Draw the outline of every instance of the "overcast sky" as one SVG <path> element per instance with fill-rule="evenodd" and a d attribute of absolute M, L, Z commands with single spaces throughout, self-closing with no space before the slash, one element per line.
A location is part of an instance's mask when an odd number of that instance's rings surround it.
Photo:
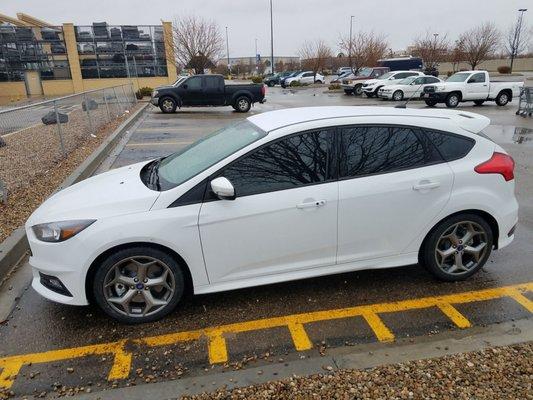
<path fill-rule="evenodd" d="M 360 30 L 377 32 L 386 34 L 390 47 L 396 50 L 404 49 L 416 37 L 423 34 L 428 30 L 432 33 L 447 34 L 452 41 L 463 31 L 485 21 L 494 21 L 504 33 L 516 19 L 518 8 L 531 8 L 525 15 L 525 22 L 531 25 L 533 14 L 533 2 L 529 0 L 338 0 L 331 1 L 318 0 L 274 0 L 274 51 L 276 55 L 296 55 L 304 40 L 323 39 L 336 51 L 340 35 L 349 33 L 350 15 L 354 15 L 354 32 Z M 1 0 L 0 13 L 15 16 L 17 12 L 24 12 L 55 24 L 70 22 L 81 25 L 104 21 L 110 24 L 158 24 L 162 20 L 173 20 L 176 16 L 193 14 L 217 21 L 222 31 L 228 25 L 230 56 L 253 56 L 256 37 L 259 53 L 266 55 L 270 53 L 270 25 L 269 0 L 87 0 Z"/>

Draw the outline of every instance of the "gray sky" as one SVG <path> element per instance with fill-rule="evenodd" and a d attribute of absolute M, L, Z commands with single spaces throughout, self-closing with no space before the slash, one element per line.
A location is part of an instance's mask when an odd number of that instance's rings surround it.
<path fill-rule="evenodd" d="M 494 21 L 502 32 L 506 32 L 509 26 L 516 20 L 518 8 L 531 8 L 525 15 L 525 22 L 530 24 L 533 20 L 533 3 L 529 0 L 344 0 L 327 1 L 321 0 L 274 0 L 274 46 L 276 55 L 296 55 L 304 40 L 323 39 L 336 51 L 340 35 L 349 33 L 350 15 L 355 15 L 354 32 L 359 30 L 381 32 L 387 35 L 390 46 L 395 50 L 404 49 L 413 39 L 429 30 L 433 33 L 447 34 L 450 39 L 456 39 L 461 32 L 485 21 Z M 255 37 L 258 39 L 258 51 L 264 55 L 270 54 L 270 33 L 269 0 L 166 0 L 3 0 L 0 4 L 0 13 L 15 16 L 16 12 L 24 12 L 55 24 L 70 22 L 81 25 L 104 21 L 110 24 L 158 24 L 162 20 L 173 20 L 175 16 L 193 14 L 215 20 L 223 32 L 226 25 L 229 30 L 230 56 L 254 56 Z"/>

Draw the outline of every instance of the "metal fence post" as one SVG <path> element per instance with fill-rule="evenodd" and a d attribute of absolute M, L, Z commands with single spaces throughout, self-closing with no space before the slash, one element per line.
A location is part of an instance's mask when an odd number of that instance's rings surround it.
<path fill-rule="evenodd" d="M 89 109 L 90 108 L 89 104 L 87 100 L 87 95 L 88 94 L 84 93 L 84 99 L 85 107 L 88 119 L 89 127 L 89 133 L 95 134 L 95 132 L 93 126 Z"/>
<path fill-rule="evenodd" d="M 57 131 L 59 137 L 61 150 L 64 157 L 66 158 L 67 155 L 63 139 L 61 127 L 61 124 L 57 105 L 57 101 L 53 101 L 54 108 L 56 121 Z"/>
<path fill-rule="evenodd" d="M 128 97 L 127 98 L 126 92 L 123 84 L 122 87 L 121 85 L 124 96 L 125 101 L 127 101 Z M 127 108 L 129 107 L 125 107 L 125 109 Z"/>
<path fill-rule="evenodd" d="M 116 93 L 116 89 L 114 86 L 113 89 L 114 97 L 115 99 L 118 111 L 117 114 L 121 113 L 120 112 L 120 108 L 117 95 Z"/>
<path fill-rule="evenodd" d="M 134 104 L 138 103 L 138 100 L 136 96 L 133 83 L 130 83 L 130 85 L 132 96 L 132 100 L 133 98 L 132 104 Z"/>
<path fill-rule="evenodd" d="M 111 117 L 108 102 L 106 96 L 106 90 L 104 87 L 103 92 L 103 97 L 106 108 L 108 118 L 108 122 L 112 121 L 111 120 Z"/>

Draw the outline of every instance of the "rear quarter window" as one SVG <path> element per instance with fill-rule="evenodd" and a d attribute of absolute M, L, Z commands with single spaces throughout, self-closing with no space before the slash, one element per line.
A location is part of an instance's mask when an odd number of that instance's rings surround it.
<path fill-rule="evenodd" d="M 475 140 L 469 138 L 454 134 L 429 130 L 424 130 L 424 134 L 430 139 L 444 159 L 444 160 L 449 161 L 456 160 L 465 157 L 470 151 L 475 144 Z"/>

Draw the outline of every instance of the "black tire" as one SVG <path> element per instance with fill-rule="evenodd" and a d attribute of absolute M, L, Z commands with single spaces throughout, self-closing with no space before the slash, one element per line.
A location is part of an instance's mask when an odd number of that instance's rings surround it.
<path fill-rule="evenodd" d="M 447 108 L 456 108 L 458 105 L 461 99 L 460 95 L 457 93 L 450 93 L 447 97 L 445 103 Z"/>
<path fill-rule="evenodd" d="M 372 92 L 364 92 L 367 97 L 370 98 L 374 97 L 374 93 Z"/>
<path fill-rule="evenodd" d="M 176 112 L 177 104 L 176 100 L 171 97 L 167 96 L 163 97 L 159 100 L 159 107 L 163 113 L 172 113 Z"/>
<path fill-rule="evenodd" d="M 321 84 L 324 83 L 320 80 L 316 80 L 315 83 L 317 84 Z"/>
<path fill-rule="evenodd" d="M 466 279 L 474 274 L 483 267 L 490 255 L 493 245 L 493 233 L 491 228 L 485 219 L 476 214 L 465 213 L 453 216 L 443 221 L 433 228 L 424 241 L 419 256 L 419 262 L 431 273 L 438 279 L 445 281 L 460 281 Z M 441 240 L 448 240 L 441 237 L 457 224 L 463 223 L 467 224 L 470 223 L 478 228 L 483 230 L 485 235 L 485 245 L 483 248 L 484 253 L 481 255 L 477 265 L 474 263 L 471 268 L 465 271 L 454 273 L 447 272 L 439 266 L 437 251 L 437 247 Z M 465 243 L 459 242 L 456 247 L 450 246 L 447 250 L 453 253 L 454 249 L 458 249 L 451 255 L 447 257 L 454 257 L 454 264 L 457 263 L 455 253 L 461 252 L 461 263 L 470 256 L 466 248 L 469 247 Z M 450 266 L 450 269 L 454 266 Z"/>
<path fill-rule="evenodd" d="M 429 107 L 435 107 L 437 103 L 438 102 L 432 99 L 425 99 L 425 104 Z"/>
<path fill-rule="evenodd" d="M 347 95 L 353 95 L 354 93 L 352 90 L 344 89 L 344 93 Z"/>
<path fill-rule="evenodd" d="M 268 81 L 267 86 L 270 87 L 276 86 L 275 85 L 275 83 L 271 81 Z"/>
<path fill-rule="evenodd" d="M 481 106 L 483 105 L 485 101 L 483 100 L 474 100 L 474 104 L 477 106 Z"/>
<path fill-rule="evenodd" d="M 499 93 L 495 101 L 498 106 L 504 106 L 509 103 L 510 99 L 508 93 L 504 91 L 503 91 Z"/>
<path fill-rule="evenodd" d="M 393 93 L 392 98 L 395 101 L 402 101 L 404 97 L 404 94 L 402 90 L 397 90 Z"/>
<path fill-rule="evenodd" d="M 185 290 L 185 281 L 183 272 L 181 267 L 175 259 L 167 253 L 158 249 L 146 246 L 137 246 L 120 250 L 115 252 L 103 261 L 96 272 L 92 284 L 93 295 L 96 302 L 103 311 L 111 317 L 122 323 L 131 324 L 137 324 L 151 322 L 158 320 L 167 315 L 175 309 L 183 295 Z M 139 259 L 145 258 L 150 259 L 157 260 L 167 267 L 172 275 L 174 287 L 174 292 L 166 299 L 167 304 L 157 309 L 154 313 L 143 316 L 142 315 L 132 316 L 120 311 L 117 307 L 111 305 L 106 298 L 105 287 L 106 277 L 112 269 L 123 261 L 132 257 Z M 140 294 L 142 290 L 126 288 L 126 291 L 133 290 Z"/>
<path fill-rule="evenodd" d="M 250 99 L 246 96 L 239 96 L 235 101 L 233 107 L 236 111 L 241 113 L 245 113 L 249 111 L 251 107 L 251 103 Z"/>
<path fill-rule="evenodd" d="M 362 95 L 363 91 L 362 86 L 362 84 L 357 84 L 359 85 L 355 85 L 354 90 L 353 94 L 354 93 L 356 95 Z"/>

